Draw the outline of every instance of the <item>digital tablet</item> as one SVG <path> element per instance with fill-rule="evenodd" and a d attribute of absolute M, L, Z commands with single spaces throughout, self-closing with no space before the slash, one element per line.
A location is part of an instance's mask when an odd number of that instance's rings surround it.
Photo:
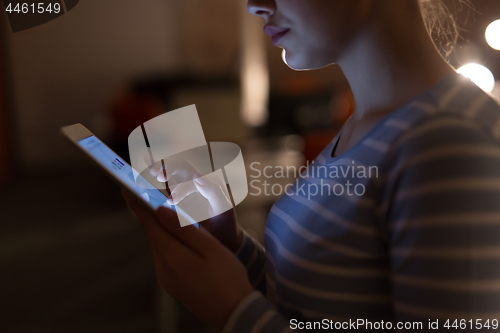
<path fill-rule="evenodd" d="M 164 206 L 170 208 L 182 215 L 192 224 L 198 227 L 198 223 L 179 207 L 167 204 L 167 196 L 155 187 L 137 172 L 138 176 L 134 179 L 134 169 L 125 161 L 121 158 L 82 124 L 76 124 L 67 126 L 61 128 L 62 134 L 78 147 L 109 175 L 122 186 L 135 196 L 139 201 L 154 214 L 159 207 Z M 137 184 L 148 184 L 150 186 L 141 186 Z"/>

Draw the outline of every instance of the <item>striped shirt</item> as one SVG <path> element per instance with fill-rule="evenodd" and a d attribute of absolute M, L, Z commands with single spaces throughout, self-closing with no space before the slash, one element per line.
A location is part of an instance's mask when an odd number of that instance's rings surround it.
<path fill-rule="evenodd" d="M 430 321 L 438 320 L 439 329 L 443 330 L 447 319 L 451 329 L 454 319 L 466 320 L 465 327 L 460 327 L 460 332 L 471 331 L 479 318 L 482 324 L 500 319 L 500 107 L 498 102 L 465 77 L 454 74 L 379 121 L 360 142 L 343 154 L 331 158 L 331 152 L 336 142 L 335 138 L 271 209 L 265 232 L 265 249 L 246 234 L 237 255 L 247 268 L 249 277 L 256 290 L 240 303 L 227 323 L 223 333 L 271 333 L 288 332 L 300 327 L 309 332 L 327 328 L 316 326 L 324 319 L 331 320 L 329 329 L 340 328 L 336 324 L 362 319 L 373 322 L 390 321 L 394 326 L 422 322 L 421 331 L 426 331 Z"/>

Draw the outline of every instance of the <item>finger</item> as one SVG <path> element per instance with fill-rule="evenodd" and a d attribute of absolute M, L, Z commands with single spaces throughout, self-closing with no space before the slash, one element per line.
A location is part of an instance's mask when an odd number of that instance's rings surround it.
<path fill-rule="evenodd" d="M 197 189 L 193 181 L 187 181 L 176 186 L 172 192 L 167 201 L 170 205 L 176 205 L 180 202 L 187 196 L 192 193 L 197 191 Z"/>
<path fill-rule="evenodd" d="M 219 181 L 209 175 L 202 177 L 198 177 L 194 179 L 194 184 L 198 192 L 206 198 L 209 202 L 212 209 L 212 213 L 216 216 L 232 208 L 233 208 L 228 196 L 227 189 L 224 184 L 222 188 Z"/>
<path fill-rule="evenodd" d="M 155 161 L 152 155 L 148 152 L 149 153 L 144 154 L 143 158 L 145 162 L 149 167 L 150 169 L 149 171 L 152 176 L 157 176 L 161 171 L 161 161 Z"/>
<path fill-rule="evenodd" d="M 158 176 L 158 181 L 162 182 L 166 182 L 170 177 L 178 172 L 185 167 L 182 163 L 182 161 L 176 158 L 174 159 L 171 158 L 167 160 L 162 160 L 154 164 L 154 169 L 151 171 L 153 176 Z"/>
<path fill-rule="evenodd" d="M 151 156 L 148 154 L 146 154 L 145 159 L 149 166 L 150 164 L 150 175 L 158 177 L 158 181 L 163 182 L 167 181 L 172 175 L 180 173 L 184 169 L 189 168 L 190 164 L 185 159 L 179 158 L 170 158 L 166 160 L 161 160 L 156 162 L 152 159 L 149 160 L 148 156 Z M 155 162 L 152 164 L 150 163 Z"/>
<path fill-rule="evenodd" d="M 175 189 L 180 183 L 181 182 L 177 181 L 175 177 L 173 177 L 169 179 L 168 183 L 168 187 L 170 191 L 170 193 L 174 191 Z"/>
<path fill-rule="evenodd" d="M 162 173 L 157 176 L 157 181 L 160 182 L 167 182 L 167 178 L 168 180 L 168 184 L 169 188 L 172 188 L 177 185 L 185 181 L 190 180 L 192 179 L 190 178 L 183 178 L 179 176 L 174 172 L 174 174 L 169 177 L 166 176 L 166 173 Z"/>
<path fill-rule="evenodd" d="M 141 223 L 145 230 L 152 245 L 160 250 L 181 255 L 187 255 L 186 251 L 188 248 L 178 239 L 169 233 L 167 229 L 162 227 L 165 225 L 171 225 L 173 224 L 180 225 L 177 216 L 176 212 L 166 207 L 162 207 L 164 210 L 162 216 L 162 222 L 159 221 L 155 215 L 145 208 L 129 194 L 126 192 L 124 196 L 127 202 L 127 203 Z"/>
<path fill-rule="evenodd" d="M 159 162 L 157 162 L 150 166 L 150 171 L 149 171 L 151 176 L 153 176 L 157 177 L 163 173 L 162 165 L 161 161 Z"/>
<path fill-rule="evenodd" d="M 192 225 L 181 227 L 179 223 L 172 223 L 172 221 L 169 217 L 170 215 L 169 209 L 165 207 L 160 207 L 157 211 L 157 217 L 163 227 L 167 230 L 169 234 L 176 238 L 198 254 L 205 258 L 221 247 L 224 247 L 219 241 L 210 235 Z"/>
<path fill-rule="evenodd" d="M 165 182 L 168 180 L 169 176 L 169 172 L 176 171 L 174 170 L 176 169 L 172 170 L 170 168 L 168 173 L 166 168 L 165 161 L 165 160 L 161 160 L 155 168 L 152 175 L 157 176 L 157 180 L 160 182 Z M 170 161 L 171 168 L 175 168 L 175 163 L 171 158 Z"/>
<path fill-rule="evenodd" d="M 158 173 L 157 180 L 161 182 L 165 182 L 170 180 L 174 175 L 178 176 L 180 182 L 184 181 L 188 179 L 192 179 L 192 177 L 196 170 L 193 165 L 186 160 L 181 158 L 176 158 L 174 159 L 164 160 L 163 167 L 163 172 Z"/>
<path fill-rule="evenodd" d="M 220 186 L 225 186 L 226 184 L 225 180 L 222 178 L 218 176 L 220 175 L 214 172 L 209 174 L 203 175 L 202 175 L 198 172 L 194 175 L 193 180 L 197 179 L 199 183 L 203 185 L 209 182 L 210 183 L 214 183 L 219 185 Z"/>
<path fill-rule="evenodd" d="M 135 198 L 133 194 L 129 193 L 126 189 L 122 189 L 122 194 L 126 201 L 129 207 L 133 212 L 142 224 L 144 225 L 144 222 L 150 222 L 155 219 L 155 215 L 153 214 L 147 209 Z"/>
<path fill-rule="evenodd" d="M 131 193 L 130 190 L 126 189 L 127 188 L 122 188 L 121 191 L 121 193 L 126 202 L 129 206 L 129 208 L 132 203 L 133 205 L 133 201 L 135 200 L 134 194 Z"/>
<path fill-rule="evenodd" d="M 151 249 L 153 256 L 153 258 L 157 272 L 161 271 L 163 276 L 168 278 L 185 276 L 186 272 L 192 269 L 193 265 L 200 265 L 202 260 L 204 260 L 203 257 L 192 251 L 187 251 L 186 254 L 188 255 L 182 255 L 176 252 L 167 252 L 153 244 L 151 244 Z"/>

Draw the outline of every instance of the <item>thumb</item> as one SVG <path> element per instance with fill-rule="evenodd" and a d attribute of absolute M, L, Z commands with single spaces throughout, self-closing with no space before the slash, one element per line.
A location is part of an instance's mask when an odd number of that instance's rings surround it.
<path fill-rule="evenodd" d="M 229 199 L 229 194 L 225 185 L 225 183 L 221 186 L 220 182 L 215 181 L 211 175 L 201 176 L 198 172 L 193 179 L 194 179 L 193 183 L 200 194 L 208 200 L 212 209 L 213 216 L 216 216 L 220 214 L 233 208 L 230 200 Z"/>

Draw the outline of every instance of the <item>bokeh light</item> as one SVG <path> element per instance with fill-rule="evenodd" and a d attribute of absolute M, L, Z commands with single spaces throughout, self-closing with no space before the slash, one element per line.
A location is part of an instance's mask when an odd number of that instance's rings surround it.
<path fill-rule="evenodd" d="M 489 25 L 486 30 L 485 35 L 487 43 L 494 49 L 496 50 L 500 50 L 500 20 L 496 20 Z"/>
<path fill-rule="evenodd" d="M 474 63 L 470 63 L 458 69 L 457 72 L 472 80 L 478 86 L 485 91 L 491 93 L 495 87 L 495 80 L 494 76 L 490 70 L 484 66 Z"/>

